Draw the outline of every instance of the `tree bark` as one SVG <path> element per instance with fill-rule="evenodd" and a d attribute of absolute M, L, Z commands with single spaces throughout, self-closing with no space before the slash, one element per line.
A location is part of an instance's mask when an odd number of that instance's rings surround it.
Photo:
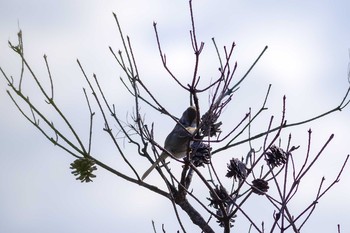
<path fill-rule="evenodd" d="M 203 218 L 199 212 L 189 203 L 185 195 L 184 195 L 180 192 L 178 192 L 174 194 L 175 199 L 175 203 L 179 205 L 188 215 L 194 224 L 195 224 L 201 228 L 203 232 L 208 233 L 214 233 L 214 231 L 213 230 Z"/>

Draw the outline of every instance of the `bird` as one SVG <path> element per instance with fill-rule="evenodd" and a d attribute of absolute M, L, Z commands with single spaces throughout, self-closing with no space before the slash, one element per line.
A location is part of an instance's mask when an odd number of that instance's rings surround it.
<path fill-rule="evenodd" d="M 143 175 L 141 179 L 144 180 L 152 171 L 159 163 L 161 161 L 163 161 L 170 155 L 165 151 L 169 151 L 175 158 L 181 158 L 185 157 L 188 149 L 188 145 L 190 140 L 195 132 L 197 128 L 197 112 L 196 107 L 190 106 L 183 112 L 182 116 L 178 122 L 173 129 L 166 138 L 164 144 L 164 150 L 158 158 L 152 165 Z"/>

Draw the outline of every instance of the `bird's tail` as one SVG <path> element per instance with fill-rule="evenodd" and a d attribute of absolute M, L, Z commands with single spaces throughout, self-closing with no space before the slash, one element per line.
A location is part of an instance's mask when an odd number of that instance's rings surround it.
<path fill-rule="evenodd" d="M 165 159 L 168 155 L 164 152 L 162 152 L 162 153 L 158 158 L 152 165 L 143 175 L 141 179 L 142 180 L 144 180 L 153 170 L 159 163 L 160 161 L 165 160 Z"/>

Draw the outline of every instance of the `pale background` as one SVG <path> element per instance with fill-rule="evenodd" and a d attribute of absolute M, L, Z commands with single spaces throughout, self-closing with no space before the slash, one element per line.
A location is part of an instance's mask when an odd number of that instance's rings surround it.
<path fill-rule="evenodd" d="M 117 66 L 108 49 L 111 45 L 116 52 L 121 46 L 112 12 L 117 13 L 125 33 L 131 37 L 142 79 L 169 110 L 179 116 L 187 106 L 186 97 L 180 88 L 176 88 L 161 66 L 152 25 L 156 21 L 169 64 L 182 81 L 188 82 L 192 75 L 193 59 L 189 35 L 190 21 L 187 1 L 129 1 L 85 1 L 8 1 L 0 0 L 0 65 L 10 75 L 18 77 L 20 70 L 19 60 L 8 48 L 8 39 L 16 45 L 16 34 L 19 27 L 23 30 L 25 53 L 37 74 L 45 81 L 46 75 L 42 55 L 47 53 L 57 88 L 55 94 L 58 102 L 86 141 L 88 117 L 81 86 L 87 87 L 75 60 L 80 59 L 90 77 L 93 72 L 97 74 L 112 102 L 118 105 L 119 116 L 123 119 L 132 111 L 130 99 L 118 79 L 123 73 Z M 270 112 L 265 114 L 259 125 L 255 125 L 254 132 L 265 129 L 270 115 L 274 114 L 279 119 L 281 111 L 282 96 L 287 95 L 287 121 L 292 123 L 326 111 L 339 104 L 348 86 L 347 74 L 350 42 L 349 2 L 344 1 L 268 1 L 193 1 L 197 27 L 198 39 L 205 42 L 205 51 L 200 75 L 207 83 L 216 77 L 218 64 L 210 38 L 215 37 L 219 47 L 237 42 L 234 58 L 238 63 L 236 79 L 240 78 L 264 47 L 268 45 L 269 49 L 234 98 L 223 119 L 224 123 L 240 119 L 250 106 L 256 112 L 261 104 L 269 83 L 273 85 L 268 105 Z M 0 157 L 1 161 L 0 178 L 0 232 L 8 233 L 27 232 L 152 232 L 151 220 L 155 221 L 159 233 L 163 222 L 168 233 L 179 229 L 170 202 L 141 187 L 131 185 L 101 169 L 97 173 L 98 177 L 93 183 L 81 184 L 70 174 L 69 165 L 74 159 L 51 144 L 21 116 L 7 96 L 5 81 L 0 79 Z M 306 149 L 307 130 L 312 127 L 313 133 L 312 154 L 316 154 L 330 135 L 335 132 L 335 137 L 303 187 L 305 191 L 296 206 L 303 204 L 303 200 L 312 200 L 321 177 L 325 176 L 328 185 L 336 175 L 342 161 L 349 152 L 349 108 L 318 121 L 302 126 L 298 130 L 286 129 L 282 142 L 285 146 L 287 136 L 291 131 L 295 145 L 302 145 L 298 155 L 303 156 Z M 336 225 L 341 224 L 344 233 L 350 231 L 348 212 L 350 208 L 349 168 L 338 185 L 322 199 L 303 232 L 336 232 Z M 96 133 L 94 151 L 100 159 L 130 174 L 130 170 L 124 169 L 104 134 L 97 132 L 104 124 L 96 122 Z M 147 122 L 158 121 L 156 128 L 160 144 L 173 126 L 173 122 L 145 109 Z M 148 163 L 126 145 L 126 152 L 140 173 L 147 169 Z M 248 149 L 245 145 L 217 159 L 222 165 L 222 174 L 226 171 L 225 164 L 231 157 L 245 155 Z M 248 209 L 254 212 L 264 211 L 264 199 L 257 197 Z M 25 82 L 26 93 L 32 95 L 38 91 L 31 88 L 30 82 Z M 192 232 L 200 232 L 185 218 L 185 226 Z M 148 181 L 155 184 L 160 178 L 152 173 Z M 239 232 L 248 232 L 247 225 L 236 226 Z M 267 212 L 259 221 L 269 219 L 273 212 Z M 201 96 L 204 110 L 207 103 L 207 96 Z M 38 98 L 39 106 L 47 108 L 44 102 Z M 253 145 L 258 149 L 260 144 Z"/>

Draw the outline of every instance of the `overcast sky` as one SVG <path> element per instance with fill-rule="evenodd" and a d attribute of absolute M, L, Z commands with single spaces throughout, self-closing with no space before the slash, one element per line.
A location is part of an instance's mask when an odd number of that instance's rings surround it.
<path fill-rule="evenodd" d="M 20 73 L 20 61 L 8 47 L 7 41 L 17 42 L 16 35 L 19 29 L 23 31 L 25 55 L 36 73 L 45 80 L 46 76 L 45 65 L 42 56 L 47 54 L 56 86 L 55 95 L 59 104 L 77 129 L 87 140 L 88 118 L 82 87 L 87 87 L 76 61 L 78 57 L 90 77 L 95 72 L 109 97 L 118 107 L 119 116 L 124 119 L 132 110 L 131 100 L 118 78 L 123 75 L 109 51 L 108 45 L 116 51 L 122 47 L 111 12 L 116 12 L 125 33 L 131 37 L 141 77 L 161 101 L 175 115 L 180 115 L 187 106 L 186 96 L 173 82 L 162 68 L 158 52 L 152 24 L 156 22 L 169 65 L 182 82 L 188 83 L 191 78 L 194 59 L 189 35 L 190 19 L 187 1 L 152 0 L 144 1 L 121 0 L 107 1 L 48 1 L 0 0 L 0 66 L 16 79 Z M 241 118 L 251 106 L 254 112 L 260 107 L 268 86 L 272 83 L 272 90 L 268 103 L 269 111 L 255 128 L 255 132 L 265 129 L 270 115 L 280 116 L 283 95 L 287 95 L 287 120 L 291 123 L 325 112 L 337 106 L 343 98 L 349 84 L 347 78 L 350 42 L 349 1 L 214 1 L 202 0 L 193 2 L 198 40 L 205 42 L 205 46 L 200 74 L 203 82 L 208 83 L 217 76 L 218 63 L 211 40 L 214 36 L 219 47 L 228 46 L 233 42 L 237 44 L 233 59 L 238 62 L 236 80 L 242 76 L 266 45 L 270 46 L 261 60 L 237 93 L 225 113 L 224 122 Z M 6 94 L 7 85 L 1 77 L 0 82 L 0 232 L 12 233 L 23 232 L 87 232 L 152 232 L 151 220 L 154 220 L 159 233 L 164 222 L 167 232 L 175 232 L 179 229 L 170 202 L 138 186 L 131 185 L 101 169 L 97 172 L 98 176 L 93 183 L 81 184 L 70 174 L 69 165 L 74 159 L 63 151 L 53 146 L 31 125 L 21 116 Z M 345 157 L 349 152 L 350 112 L 348 108 L 343 111 L 294 129 L 286 130 L 281 143 L 285 145 L 288 134 L 292 132 L 294 143 L 302 145 L 298 156 L 305 156 L 308 128 L 313 130 L 312 154 L 316 154 L 331 134 L 336 134 L 334 139 L 313 171 L 312 176 L 306 179 L 305 193 L 296 205 L 303 204 L 303 197 L 312 199 L 316 194 L 316 186 L 324 175 L 328 184 L 334 179 Z M 350 190 L 348 186 L 350 180 L 349 165 L 339 184 L 323 198 L 303 232 L 336 232 L 336 225 L 341 224 L 344 233 L 350 231 L 348 215 Z M 107 142 L 108 138 L 102 133 L 96 133 L 94 151 L 99 159 L 130 174 L 120 163 L 117 154 Z M 157 139 L 162 142 L 174 123 L 154 112 L 145 112 L 148 123 L 156 120 Z M 140 174 L 150 165 L 126 145 L 126 149 Z M 232 156 L 244 156 L 249 148 L 245 146 L 216 159 L 223 164 L 222 173 L 226 171 L 225 164 Z M 48 109 L 47 105 L 34 94 L 39 91 L 26 79 L 23 87 L 26 93 L 36 99 L 43 109 Z M 254 199 L 250 210 L 257 211 L 265 203 L 263 197 Z M 192 232 L 199 232 L 184 216 L 186 227 Z M 149 183 L 158 184 L 159 178 L 156 173 L 149 177 Z M 201 96 L 203 110 L 207 105 L 207 96 Z M 104 126 L 96 122 L 96 132 Z M 58 118 L 50 111 L 46 111 L 54 119 Z M 247 228 L 239 228 L 241 232 L 248 232 Z M 213 222 L 216 231 L 220 231 Z M 260 144 L 253 145 L 258 149 Z"/>

